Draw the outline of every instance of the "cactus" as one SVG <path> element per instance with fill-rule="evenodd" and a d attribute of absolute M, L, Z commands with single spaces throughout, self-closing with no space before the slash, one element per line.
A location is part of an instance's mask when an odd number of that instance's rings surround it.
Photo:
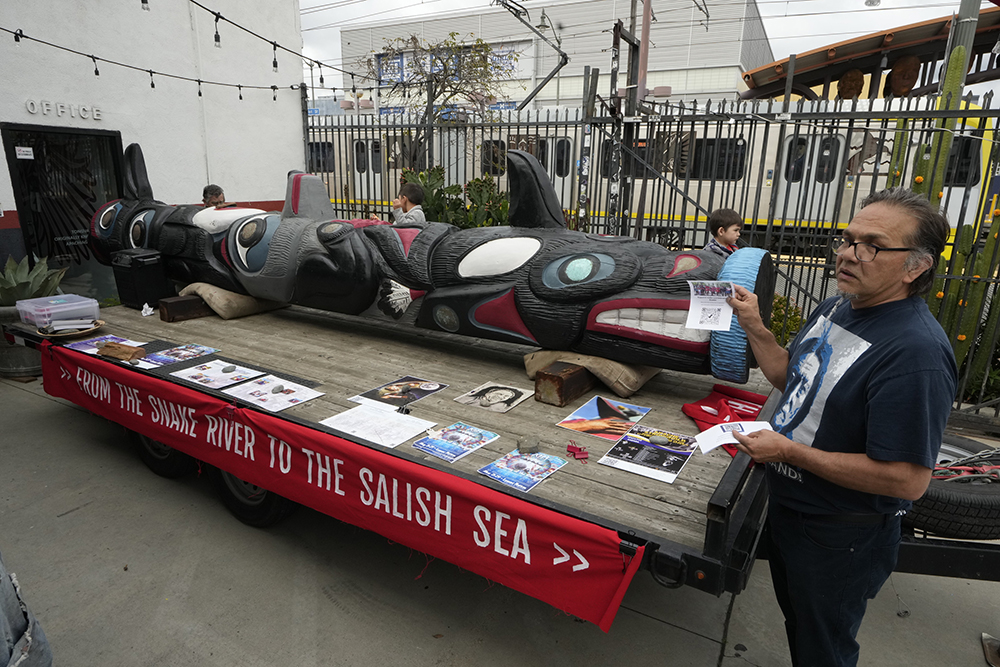
<path fill-rule="evenodd" d="M 985 245 L 979 254 L 972 273 L 973 283 L 967 308 L 975 308 L 969 312 L 977 314 L 981 312 L 989 278 L 993 277 L 997 270 L 997 261 L 994 257 L 1000 234 L 1000 214 L 994 212 Z M 1000 303 L 995 292 L 987 321 L 981 330 L 982 338 L 970 363 L 970 378 L 982 378 L 991 366 L 990 350 L 1000 316 Z M 954 342 L 956 359 L 960 365 L 973 342 L 973 338 L 978 318 L 974 316 L 967 318 L 970 322 L 963 322 L 961 330 L 956 333 Z"/>
<path fill-rule="evenodd" d="M 949 118 L 938 121 L 937 127 L 943 131 L 935 132 L 930 148 L 924 143 L 918 147 L 915 156 L 913 191 L 920 194 L 926 194 L 932 203 L 943 190 L 944 178 L 953 139 L 953 132 L 956 125 L 956 118 Z M 958 46 L 951 52 L 948 62 L 948 67 L 942 86 L 939 107 L 948 110 L 957 109 L 960 103 L 966 58 L 966 50 L 964 46 Z M 935 170 L 930 174 L 931 166 Z"/>
<path fill-rule="evenodd" d="M 906 148 L 908 144 L 910 133 L 908 128 L 910 120 L 906 119 L 897 120 L 897 129 L 894 136 L 894 142 L 893 149 L 888 168 L 886 183 L 886 188 L 889 188 L 901 185 L 905 170 L 905 164 Z"/>

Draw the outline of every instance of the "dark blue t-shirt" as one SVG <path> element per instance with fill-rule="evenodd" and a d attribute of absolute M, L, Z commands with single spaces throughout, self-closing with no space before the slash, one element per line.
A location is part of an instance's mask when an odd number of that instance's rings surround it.
<path fill-rule="evenodd" d="M 907 461 L 933 469 L 955 393 L 957 371 L 952 349 L 943 330 L 920 298 L 914 297 L 856 310 L 842 297 L 834 297 L 820 304 L 792 343 L 784 395 L 770 423 L 776 431 L 795 441 L 830 452 L 866 453 L 870 458 L 885 461 Z M 909 508 L 909 501 L 847 489 L 789 464 L 769 463 L 768 476 L 772 499 L 794 510 L 809 513 L 892 513 Z"/>

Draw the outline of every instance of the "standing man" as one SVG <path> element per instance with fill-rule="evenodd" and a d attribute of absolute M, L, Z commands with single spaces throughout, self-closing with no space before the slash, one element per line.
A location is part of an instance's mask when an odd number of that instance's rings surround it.
<path fill-rule="evenodd" d="M 783 612 L 793 665 L 801 667 L 857 665 L 860 647 L 855 638 L 869 599 L 873 598 L 895 567 L 900 539 L 900 517 L 927 489 L 956 389 L 956 364 L 948 339 L 920 296 L 928 291 L 949 231 L 947 221 L 927 200 L 907 190 L 896 188 L 871 194 L 836 243 L 836 276 L 840 295 L 821 303 L 787 350 L 780 347 L 760 317 L 756 296 L 739 285 L 731 302 L 765 376 L 783 394 L 772 424 L 775 430 L 737 436 L 739 449 L 766 465 L 770 494 L 768 514 L 768 554 L 776 597 Z"/>

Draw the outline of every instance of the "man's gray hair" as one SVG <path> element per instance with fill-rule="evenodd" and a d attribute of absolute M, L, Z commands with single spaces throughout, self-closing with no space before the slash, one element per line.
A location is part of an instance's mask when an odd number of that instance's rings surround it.
<path fill-rule="evenodd" d="M 926 270 L 911 283 L 909 289 L 910 296 L 922 295 L 929 291 L 933 283 L 938 260 L 944 250 L 950 231 L 950 227 L 946 217 L 923 196 L 901 187 L 897 187 L 872 193 L 862 201 L 861 208 L 878 203 L 896 207 L 911 215 L 918 222 L 916 231 L 907 242 L 908 246 L 915 249 L 907 256 L 905 267 L 909 269 L 917 268 L 926 257 L 930 259 L 930 267 Z"/>

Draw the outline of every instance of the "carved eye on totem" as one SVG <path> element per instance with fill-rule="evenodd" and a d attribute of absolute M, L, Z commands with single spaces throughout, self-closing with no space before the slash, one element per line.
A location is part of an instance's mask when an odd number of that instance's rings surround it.
<path fill-rule="evenodd" d="M 148 227 L 154 216 L 155 211 L 148 210 L 139 213 L 133 217 L 129 227 L 129 243 L 132 248 L 136 248 L 145 247 L 148 235 Z"/>
<path fill-rule="evenodd" d="M 249 219 L 241 224 L 236 233 L 236 248 L 242 264 L 252 270 L 256 270 L 260 268 L 252 266 L 249 257 L 249 251 L 261 241 L 267 231 L 268 226 L 266 220 L 261 217 Z"/>
<path fill-rule="evenodd" d="M 122 209 L 122 204 L 119 202 L 113 202 L 106 205 L 102 210 L 98 210 L 94 215 L 92 222 L 93 231 L 98 236 L 102 238 L 106 238 L 111 235 L 116 223 L 118 216 Z"/>
<path fill-rule="evenodd" d="M 537 258 L 529 274 L 530 288 L 539 298 L 561 303 L 587 302 L 592 299 L 624 290 L 631 286 L 640 275 L 640 262 L 633 253 L 609 243 L 587 243 L 574 246 L 558 246 L 550 248 Z"/>
<path fill-rule="evenodd" d="M 614 272 L 616 263 L 613 257 L 602 253 L 586 253 L 569 256 L 550 263 L 545 268 L 542 273 L 543 282 L 548 288 L 559 289 L 589 283 L 609 276 Z"/>

